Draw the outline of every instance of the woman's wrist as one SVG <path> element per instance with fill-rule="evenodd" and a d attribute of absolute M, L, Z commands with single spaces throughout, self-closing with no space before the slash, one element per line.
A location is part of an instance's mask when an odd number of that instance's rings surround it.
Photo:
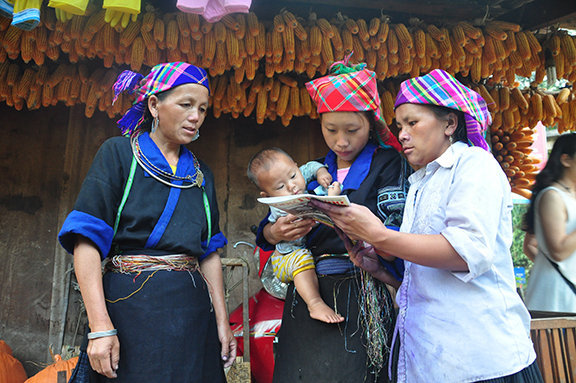
<path fill-rule="evenodd" d="M 229 324 L 229 318 L 224 301 L 224 296 L 222 293 L 222 297 L 215 302 L 213 304 L 216 320 L 217 325 L 224 324 Z"/>
<path fill-rule="evenodd" d="M 377 254 L 382 256 L 386 259 L 383 255 L 390 257 L 391 256 L 388 252 L 386 246 L 388 241 L 387 240 L 391 232 L 397 232 L 387 228 L 383 222 L 378 225 L 374 225 L 371 229 L 367 234 L 367 239 L 363 240 L 373 246 Z"/>
<path fill-rule="evenodd" d="M 111 321 L 108 315 L 104 314 L 100 316 L 102 316 L 103 317 L 96 320 L 90 320 L 90 315 L 89 317 L 89 321 L 88 325 L 90 329 L 90 331 L 95 332 L 112 330 L 116 328 L 115 327 Z"/>
<path fill-rule="evenodd" d="M 224 326 L 225 327 L 229 327 L 230 325 L 229 320 L 227 315 L 222 319 L 224 320 L 220 320 L 218 317 L 216 322 L 218 327 Z"/>
<path fill-rule="evenodd" d="M 377 255 L 383 259 L 387 261 L 392 261 L 396 258 L 395 257 L 375 247 L 374 248 L 374 249 Z"/>
<path fill-rule="evenodd" d="M 117 329 L 110 329 L 112 330 L 100 331 L 92 332 L 88 333 L 87 337 L 89 340 L 101 338 L 110 336 L 114 336 L 117 335 Z"/>
<path fill-rule="evenodd" d="M 216 317 L 216 325 L 218 329 L 230 330 L 231 329 L 228 315 L 227 314 L 225 315 L 221 315 Z"/>

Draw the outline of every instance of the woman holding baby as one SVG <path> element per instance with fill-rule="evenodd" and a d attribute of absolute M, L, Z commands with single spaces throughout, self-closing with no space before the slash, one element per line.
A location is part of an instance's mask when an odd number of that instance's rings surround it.
<path fill-rule="evenodd" d="M 259 229 L 257 243 L 264 249 L 272 249 L 278 242 L 294 240 L 306 235 L 306 247 L 311 251 L 315 261 L 321 296 L 332 309 L 344 318 L 343 322 L 330 324 L 312 319 L 300 296 L 291 285 L 286 298 L 275 363 L 274 382 L 387 382 L 387 366 L 391 336 L 395 318 L 392 298 L 385 284 L 354 266 L 349 258 L 344 244 L 332 228 L 288 215 L 280 218 L 274 223 L 263 220 Z M 398 152 L 399 144 L 382 120 L 375 73 L 366 69 L 364 64 L 350 66 L 346 61 L 333 64 L 330 74 L 307 83 L 307 88 L 318 109 L 323 137 L 330 150 L 319 162 L 325 164 L 333 179 L 342 185 L 342 192 L 353 202 L 367 207 L 388 227 L 396 229 L 400 226 L 407 186 L 406 179 L 409 168 Z M 401 271 L 392 263 L 385 266 L 400 278 Z M 318 183 L 314 181 L 308 185 L 308 192 L 312 194 Z"/>

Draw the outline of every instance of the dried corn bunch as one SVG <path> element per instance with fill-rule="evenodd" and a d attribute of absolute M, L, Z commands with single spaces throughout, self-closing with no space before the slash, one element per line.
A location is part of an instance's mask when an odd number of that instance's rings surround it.
<path fill-rule="evenodd" d="M 492 150 L 508 178 L 512 191 L 529 199 L 531 194 L 530 190 L 538 170 L 537 166 L 534 165 L 540 161 L 530 156 L 531 151 L 530 147 L 533 142 L 533 130 L 529 128 L 518 128 L 511 132 L 507 130 L 497 129 L 497 133 L 504 132 L 500 135 L 496 134 L 492 136 Z"/>
<path fill-rule="evenodd" d="M 265 25 L 254 13 L 229 15 L 216 23 L 208 23 L 197 16 L 178 13 L 159 15 L 149 10 L 123 28 L 114 28 L 106 22 L 105 11 L 101 10 L 83 17 L 75 16 L 68 22 L 49 20 L 54 15 L 48 12 L 46 20 L 33 34 L 24 39 L 21 30 L 11 27 L 4 30 L 0 54 L 12 59 L 21 56 L 26 61 L 32 59 L 38 64 L 42 63 L 45 56 L 52 60 L 58 60 L 62 52 L 68 55 L 70 62 L 98 58 L 103 60 L 105 68 L 128 63 L 135 71 L 143 65 L 152 66 L 163 60 L 183 60 L 209 68 L 211 77 L 220 76 L 233 69 L 236 83 L 254 79 L 256 72 L 263 72 L 269 79 L 280 74 L 294 72 L 311 77 L 325 74 L 332 62 L 342 60 L 346 55 L 354 51 L 353 61 L 364 61 L 380 80 L 403 75 L 417 76 L 436 68 L 442 68 L 453 74 L 469 75 L 474 83 L 490 77 L 490 84 L 513 85 L 515 74 L 526 75 L 536 69 L 543 73 L 542 47 L 532 33 L 523 31 L 516 24 L 494 21 L 480 27 L 462 21 L 448 27 L 428 25 L 420 21 L 392 24 L 386 15 L 369 19 L 353 19 L 339 14 L 333 19 L 318 18 L 313 12 L 305 19 L 284 9 Z M 558 44 L 559 72 L 576 78 L 574 67 L 573 37 L 554 39 Z"/>
<path fill-rule="evenodd" d="M 555 101 L 560 109 L 560 117 L 557 121 L 557 128 L 559 133 L 562 133 L 566 131 L 576 131 L 576 96 L 573 92 L 571 88 L 563 88 L 555 97 Z"/>
<path fill-rule="evenodd" d="M 556 73 L 558 79 L 564 78 L 573 83 L 576 81 L 576 37 L 570 35 L 565 31 L 556 30 L 552 33 L 543 37 L 543 48 L 547 50 L 554 58 Z"/>
<path fill-rule="evenodd" d="M 85 65 L 60 64 L 50 73 L 45 65 L 38 68 L 31 66 L 21 70 L 17 64 L 0 63 L 0 100 L 5 101 L 7 105 L 14 107 L 21 111 L 25 107 L 30 110 L 56 105 L 59 101 L 70 107 L 82 103 L 86 105 L 85 115 L 90 118 L 97 108 L 108 113 L 109 117 L 112 118 L 125 111 L 117 106 L 112 107 L 111 103 L 113 95 L 112 86 L 118 74 L 118 70 L 106 70 L 100 67 L 89 74 Z"/>
<path fill-rule="evenodd" d="M 21 42 L 20 42 L 23 31 L 22 29 L 10 26 L 7 30 L 3 32 L 2 43 L 2 47 L 10 58 L 13 59 L 17 58 L 20 53 L 21 46 Z"/>
<path fill-rule="evenodd" d="M 353 19 L 341 15 L 329 20 L 311 14 L 305 19 L 285 10 L 265 24 L 253 13 L 229 15 L 213 25 L 202 20 L 196 15 L 170 14 L 161 15 L 148 11 L 125 28 L 112 28 L 101 11 L 82 17 L 74 17 L 66 23 L 48 19 L 31 34 L 24 34 L 15 28 L 7 27 L 0 31 L 2 38 L 0 61 L 20 56 L 26 61 L 32 59 L 38 64 L 46 57 L 56 61 L 64 52 L 72 63 L 86 59 L 101 58 L 106 69 L 116 64 L 129 64 L 133 70 L 140 70 L 143 65 L 152 66 L 162 61 L 183 60 L 208 68 L 219 89 L 225 89 L 224 97 L 214 97 L 214 114 L 230 113 L 234 116 L 255 114 L 258 122 L 279 118 L 287 125 L 293 116 L 316 115 L 303 87 L 303 79 L 326 73 L 332 62 L 343 59 L 345 55 L 354 52 L 353 61 L 363 61 L 383 80 L 402 75 L 417 76 L 436 68 L 442 68 L 453 74 L 468 76 L 472 83 L 486 83 L 490 90 L 485 91 L 493 98 L 493 89 L 511 88 L 510 94 L 516 93 L 512 88 L 516 74 L 543 73 L 543 48 L 532 33 L 523 31 L 515 24 L 493 21 L 479 27 L 463 21 L 447 27 L 428 25 L 421 21 L 412 19 L 407 23 L 393 23 L 385 16 L 368 19 Z M 97 108 L 116 114 L 123 110 L 117 106 L 106 109 L 109 90 L 100 88 L 91 75 L 91 80 L 67 84 L 75 102 L 86 104 L 88 116 Z M 543 44 L 553 44 L 560 72 L 569 76 L 574 72 L 574 39 L 556 31 L 554 39 Z M 559 110 L 547 114 L 545 122 L 562 124 L 562 129 L 572 129 L 572 115 L 569 110 L 574 98 L 570 95 L 564 106 L 558 101 Z M 390 123 L 393 117 L 393 102 L 398 85 L 388 80 L 381 98 L 384 118 Z M 499 99 L 490 107 L 494 113 L 503 113 L 511 107 L 499 103 Z M 534 123 L 536 117 L 521 112 L 519 118 Z M 59 84 L 47 81 L 55 98 Z M 13 105 L 20 97 L 17 92 L 10 98 Z M 42 93 L 41 102 L 51 104 L 53 100 L 45 100 Z"/>
<path fill-rule="evenodd" d="M 492 152 L 506 174 L 514 192 L 524 196 L 530 196 L 530 188 L 534 180 L 536 167 L 532 164 L 536 161 L 530 158 L 531 146 L 534 140 L 532 136 L 533 128 L 536 124 L 532 122 L 530 117 L 534 112 L 536 105 L 531 99 L 527 100 L 528 94 L 524 94 L 517 88 L 510 89 L 506 87 L 493 88 L 490 92 L 481 85 L 475 90 L 485 96 L 488 104 L 493 106 L 491 111 L 493 118 L 493 122 L 490 128 L 490 136 Z"/>
<path fill-rule="evenodd" d="M 383 118 L 387 125 L 392 126 L 393 120 L 395 117 L 394 106 L 395 100 L 399 90 L 400 81 L 390 80 L 386 80 L 380 88 L 381 90 L 380 95 L 381 105 L 380 105 Z"/>
<path fill-rule="evenodd" d="M 212 78 L 211 82 L 214 90 L 211 102 L 213 113 L 216 118 L 229 112 L 234 117 L 242 116 L 247 117 L 254 115 L 258 124 L 263 124 L 265 120 L 275 121 L 278 117 L 286 127 L 294 116 L 308 116 L 312 118 L 317 118 L 312 101 L 304 85 L 292 77 L 284 74 L 269 78 L 263 73 L 259 71 L 253 81 L 248 80 L 238 83 L 233 72 Z"/>
<path fill-rule="evenodd" d="M 504 22 L 492 21 L 481 27 L 474 26 L 467 22 L 459 22 L 451 28 L 449 41 L 452 49 L 451 60 L 441 58 L 440 63 L 444 62 L 443 67 L 448 67 L 450 71 L 467 76 L 475 83 L 479 83 L 483 79 L 487 79 L 491 85 L 503 84 L 510 87 L 514 86 L 516 74 L 528 76 L 539 67 L 543 65 L 543 61 L 541 53 L 542 49 L 538 41 L 532 33 L 520 31 L 520 27 L 516 24 Z M 444 52 L 445 48 L 439 51 Z"/>
<path fill-rule="evenodd" d="M 490 138 L 493 153 L 505 172 L 514 192 L 529 197 L 529 190 L 536 173 L 536 160 L 530 157 L 533 129 L 539 120 L 550 126 L 557 123 L 560 130 L 574 130 L 576 126 L 576 97 L 568 87 L 555 95 L 545 94 L 533 89 L 523 92 L 518 89 L 501 86 L 486 88 L 483 84 L 471 86 L 486 99 L 494 121 L 490 129 Z M 130 107 L 130 98 L 121 98 L 113 107 L 111 86 L 117 75 L 116 71 L 99 68 L 91 73 L 85 65 L 60 64 L 52 73 L 48 73 L 43 66 L 38 72 L 31 68 L 20 71 L 17 64 L 0 64 L 0 77 L 3 81 L 0 90 L 0 99 L 20 110 L 25 106 L 30 110 L 62 102 L 69 106 L 84 103 L 86 117 L 91 118 L 97 109 L 106 112 L 111 119 Z M 227 71 L 223 75 L 212 78 L 213 94 L 211 102 L 215 117 L 226 113 L 234 117 L 254 115 L 257 123 L 261 124 L 266 120 L 274 121 L 279 118 L 284 126 L 288 126 L 292 118 L 298 116 L 309 116 L 316 119 L 317 114 L 310 98 L 302 82 L 287 74 L 278 75 L 268 79 L 263 72 L 257 72 L 253 80 L 237 81 L 233 72 Z M 389 80 L 381 84 L 381 105 L 384 118 L 389 125 L 392 121 L 394 97 L 398 89 L 399 81 Z"/>
<path fill-rule="evenodd" d="M 492 88 L 488 91 L 482 84 L 473 88 L 485 98 L 493 117 L 493 121 L 490 132 L 493 153 L 501 165 L 508 178 L 514 192 L 529 198 L 530 194 L 530 189 L 537 171 L 537 160 L 530 157 L 531 149 L 534 140 L 532 136 L 534 127 L 540 121 L 546 126 L 553 126 L 557 124 L 559 131 L 576 129 L 576 116 L 571 112 L 576 112 L 576 99 L 569 89 L 564 89 L 555 96 L 551 94 L 545 94 L 536 89 L 530 89 L 523 92 L 516 88 L 510 88 L 502 86 Z"/>

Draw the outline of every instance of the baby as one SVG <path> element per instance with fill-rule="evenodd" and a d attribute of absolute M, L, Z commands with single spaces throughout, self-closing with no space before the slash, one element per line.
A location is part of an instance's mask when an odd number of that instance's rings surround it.
<path fill-rule="evenodd" d="M 249 163 L 247 174 L 250 180 L 259 188 L 261 197 L 271 197 L 292 195 L 306 193 L 306 184 L 315 178 L 321 186 L 327 189 L 329 195 L 339 195 L 341 191 L 340 183 L 336 182 L 332 183 L 332 177 L 324 165 L 318 162 L 312 161 L 299 168 L 292 158 L 282 150 L 277 148 L 263 149 L 254 155 Z M 287 241 L 278 243 L 271 259 L 275 275 L 283 282 L 287 283 L 293 281 L 298 292 L 307 305 L 311 318 L 328 323 L 337 323 L 345 320 L 324 302 L 320 295 L 313 257 L 310 251 L 305 248 L 305 239 L 301 238 L 294 241 Z M 272 207 L 269 221 L 274 222 L 280 217 L 287 215 L 284 211 Z"/>

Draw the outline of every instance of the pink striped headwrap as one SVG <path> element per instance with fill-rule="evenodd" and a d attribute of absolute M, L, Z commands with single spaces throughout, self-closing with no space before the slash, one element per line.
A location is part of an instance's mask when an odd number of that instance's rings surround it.
<path fill-rule="evenodd" d="M 146 77 L 142 75 L 128 70 L 123 71 L 119 76 L 113 87 L 114 95 L 113 104 L 124 90 L 131 94 L 136 93 L 136 98 L 132 106 L 118 122 L 123 135 L 129 135 L 140 128 L 144 120 L 147 98 L 152 95 L 168 90 L 177 86 L 189 83 L 203 85 L 210 91 L 208 77 L 208 75 L 205 70 L 188 63 L 182 62 L 174 62 L 155 65 Z"/>
<path fill-rule="evenodd" d="M 492 118 L 489 112 L 485 100 L 476 92 L 465 86 L 448 73 L 440 69 L 436 69 L 424 76 L 412 78 L 402 82 L 395 104 L 395 108 L 404 103 L 423 104 L 435 105 L 453 109 L 464 112 L 468 140 L 471 144 L 482 148 L 489 151 L 489 148 L 484 137 L 484 133 L 492 122 Z"/>

